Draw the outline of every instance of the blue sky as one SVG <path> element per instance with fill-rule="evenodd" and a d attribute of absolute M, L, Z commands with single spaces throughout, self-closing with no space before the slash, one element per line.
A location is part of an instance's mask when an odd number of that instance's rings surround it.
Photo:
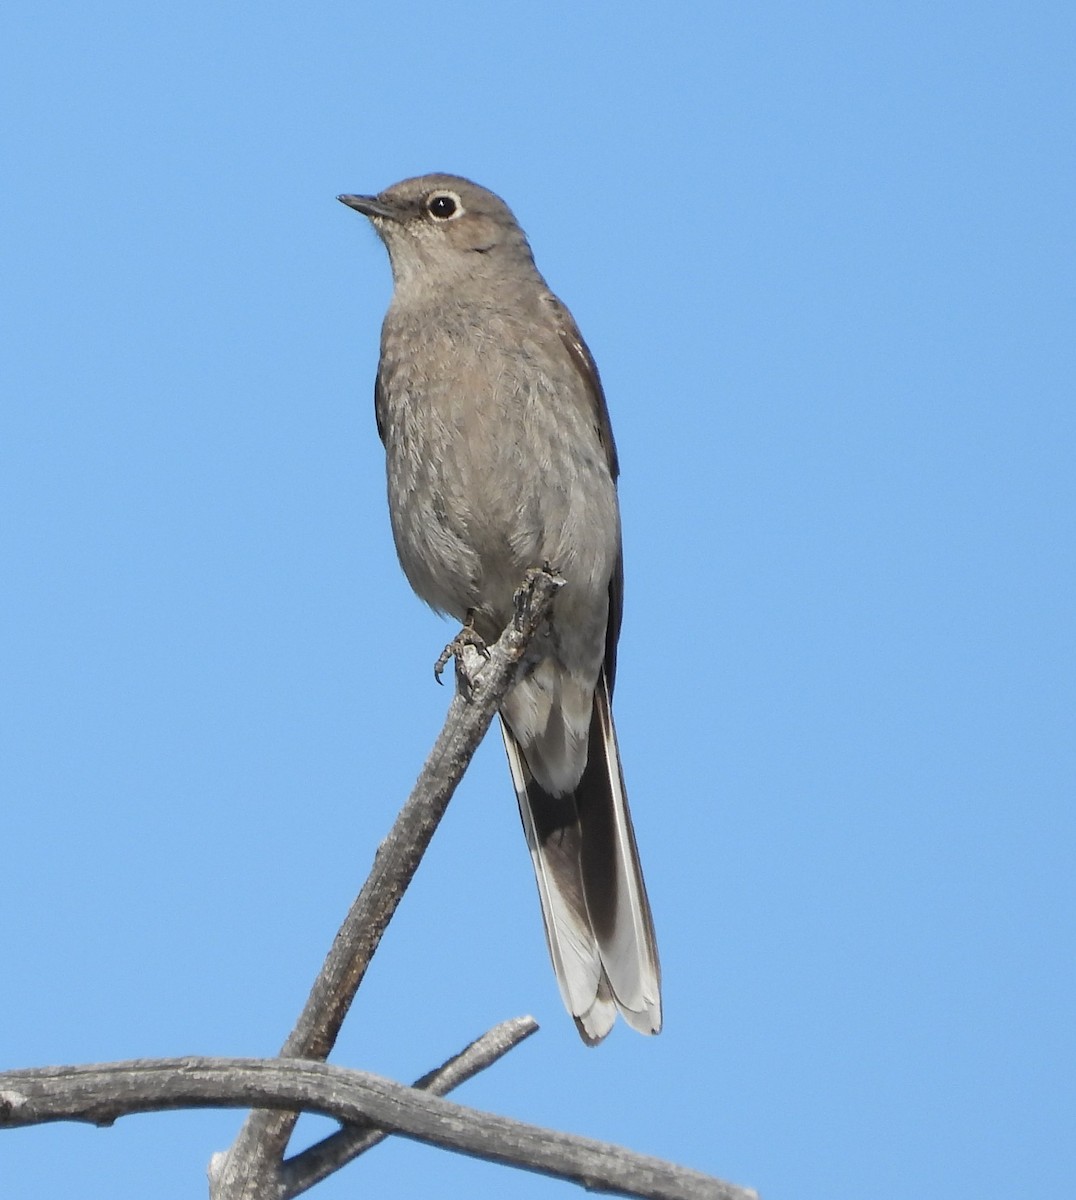
<path fill-rule="evenodd" d="M 483 746 L 366 980 L 333 1060 L 409 1080 L 507 1016 L 534 1014 L 542 1032 L 457 1095 L 474 1106 L 618 1142 L 759 1188 L 766 1200 L 1068 1194 L 1076 1184 L 1074 687 L 1076 274 L 1076 15 L 1069 4 L 564 5 L 161 5 L 9 3 L 0 17 L 3 98 L 0 689 L 2 1064 L 8 1067 L 194 1053 L 274 1054 L 441 721 L 447 700 L 429 668 L 451 631 L 410 595 L 391 548 L 371 391 L 390 270 L 372 230 L 333 198 L 434 169 L 465 173 L 504 195 L 529 233 L 540 268 L 573 310 L 602 369 L 620 452 L 628 591 L 615 710 L 662 951 L 667 1027 L 658 1040 L 620 1031 L 587 1052 L 559 1004 L 500 739 Z M 62 1125 L 0 1136 L 0 1187 L 6 1197 L 201 1195 L 207 1158 L 232 1140 L 239 1113 L 133 1117 L 104 1132 Z M 394 1141 L 319 1188 L 319 1196 L 568 1196 L 569 1186 Z"/>

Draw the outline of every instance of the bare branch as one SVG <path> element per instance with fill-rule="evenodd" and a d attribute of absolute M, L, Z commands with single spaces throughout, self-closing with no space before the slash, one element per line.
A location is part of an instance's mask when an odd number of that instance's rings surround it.
<path fill-rule="evenodd" d="M 532 570 L 516 596 L 516 615 L 484 661 L 476 678 L 467 680 L 466 699 L 458 686 L 442 730 L 411 793 L 386 840 L 380 845 L 370 874 L 341 927 L 295 1027 L 282 1048 L 281 1057 L 325 1060 L 330 1052 L 362 978 L 386 928 L 412 878 L 455 789 L 513 680 L 529 643 L 541 625 L 563 580 L 549 570 Z M 281 1162 L 298 1114 L 254 1112 L 249 1115 L 231 1149 L 211 1164 L 211 1193 L 215 1200 L 281 1200 Z"/>
<path fill-rule="evenodd" d="M 389 1132 L 365 1123 L 349 1124 L 285 1162 L 282 1171 L 282 1189 L 285 1200 L 289 1200 L 310 1188 L 387 1137 Z M 502 1022 L 473 1042 L 438 1068 L 423 1075 L 413 1086 L 435 1096 L 443 1096 L 492 1064 L 538 1029 L 538 1023 L 528 1015 Z"/>
<path fill-rule="evenodd" d="M 208 1059 L 194 1057 L 16 1071 L 0 1074 L 0 1127 L 26 1126 L 56 1120 L 78 1120 L 107 1125 L 127 1114 L 192 1107 L 257 1107 L 318 1112 L 350 1124 L 364 1121 L 428 1144 L 576 1182 L 587 1188 L 656 1200 L 758 1200 L 754 1192 L 684 1168 L 605 1143 L 553 1131 L 472 1109 L 364 1072 L 301 1060 Z"/>

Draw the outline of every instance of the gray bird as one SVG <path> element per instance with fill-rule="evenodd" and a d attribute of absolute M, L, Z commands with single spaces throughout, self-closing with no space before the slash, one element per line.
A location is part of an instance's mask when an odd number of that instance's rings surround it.
<path fill-rule="evenodd" d="M 618 1009 L 633 1028 L 649 1035 L 661 1029 L 660 974 L 653 925 L 626 798 L 610 704 L 621 615 L 623 582 L 615 448 L 598 369 L 569 311 L 551 292 L 535 265 L 525 234 L 502 199 L 464 178 L 438 174 L 403 181 L 374 196 L 344 195 L 339 200 L 369 217 L 390 255 L 395 290 L 384 322 L 375 392 L 377 428 L 386 450 L 390 518 L 399 559 L 413 590 L 434 609 L 453 616 L 486 641 L 496 640 L 513 615 L 513 595 L 528 569 L 548 563 L 567 581 L 556 597 L 548 630 L 534 645 L 536 664 L 509 692 L 500 711 L 503 736 L 539 891 L 548 945 L 562 997 L 585 1042 L 595 1044 L 611 1030 Z"/>

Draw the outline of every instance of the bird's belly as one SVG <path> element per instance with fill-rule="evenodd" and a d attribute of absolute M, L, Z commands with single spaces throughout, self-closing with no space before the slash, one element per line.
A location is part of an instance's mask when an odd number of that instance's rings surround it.
<path fill-rule="evenodd" d="M 557 608 L 583 606 L 603 610 L 619 546 L 619 529 L 614 486 L 603 463 L 572 446 L 570 439 L 545 437 L 524 423 L 499 421 L 486 426 L 482 437 L 470 438 L 443 426 L 388 439 L 390 508 L 398 555 L 412 588 L 430 605 L 461 620 L 474 610 L 483 637 L 497 636 L 511 615 L 512 596 L 527 569 L 548 563 L 564 575 L 569 585 Z"/>

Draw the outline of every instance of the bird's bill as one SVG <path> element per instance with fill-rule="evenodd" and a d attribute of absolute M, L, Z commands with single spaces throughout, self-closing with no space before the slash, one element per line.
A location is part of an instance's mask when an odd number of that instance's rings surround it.
<path fill-rule="evenodd" d="M 340 202 L 369 217 L 390 218 L 394 215 L 391 209 L 375 196 L 344 194 L 337 197 Z"/>

